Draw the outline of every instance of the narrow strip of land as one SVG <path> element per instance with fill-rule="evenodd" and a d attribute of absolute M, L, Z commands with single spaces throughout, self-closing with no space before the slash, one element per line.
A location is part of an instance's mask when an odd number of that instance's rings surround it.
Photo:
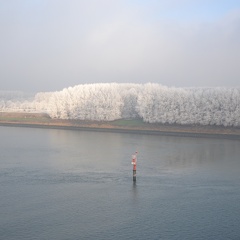
<path fill-rule="evenodd" d="M 126 133 L 151 134 L 158 135 L 176 136 L 197 137 L 225 138 L 236 139 L 240 140 L 240 128 L 229 127 L 211 126 L 193 126 L 161 124 L 155 124 L 145 123 L 141 120 L 128 120 L 124 119 L 106 122 L 106 121 L 99 122 L 99 121 L 66 120 L 58 119 L 51 119 L 47 114 L 33 113 L 0 113 L 0 125 L 3 126 L 28 127 L 61 129 L 93 131 L 119 132 Z"/>

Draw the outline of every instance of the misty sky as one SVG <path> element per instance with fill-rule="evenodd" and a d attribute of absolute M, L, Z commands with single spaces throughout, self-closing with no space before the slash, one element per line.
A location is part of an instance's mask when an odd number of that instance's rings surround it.
<path fill-rule="evenodd" d="M 239 87 L 240 83 L 240 0 L 232 0 L 20 0 L 0 0 L 0 90 L 29 91 L 35 92 L 60 90 L 67 87 L 85 83 L 113 82 L 122 83 L 137 83 L 156 82 L 167 86 L 184 87 L 215 87 L 219 86 L 234 87 Z"/>

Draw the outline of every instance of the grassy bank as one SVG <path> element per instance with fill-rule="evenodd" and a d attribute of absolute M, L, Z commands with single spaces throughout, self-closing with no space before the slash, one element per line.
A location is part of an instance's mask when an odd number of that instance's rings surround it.
<path fill-rule="evenodd" d="M 165 135 L 184 136 L 204 137 L 227 138 L 240 139 L 240 128 L 227 127 L 211 126 L 196 126 L 190 125 L 190 126 L 162 124 L 152 124 L 143 122 L 141 119 L 136 119 L 132 120 L 122 119 L 107 122 L 105 121 L 100 122 L 98 121 L 67 120 L 57 119 L 51 119 L 47 114 L 37 113 L 3 113 L 3 111 L 0 115 L 0 125 L 5 126 L 37 127 L 46 128 L 51 128 L 66 129 L 77 130 L 100 131 L 129 132 L 130 133 L 153 134 Z"/>

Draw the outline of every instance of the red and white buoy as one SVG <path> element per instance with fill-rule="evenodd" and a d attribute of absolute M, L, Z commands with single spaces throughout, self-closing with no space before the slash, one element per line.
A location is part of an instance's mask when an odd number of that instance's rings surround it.
<path fill-rule="evenodd" d="M 136 153 L 132 155 L 132 160 L 131 164 L 133 165 L 133 180 L 135 183 L 136 179 L 136 173 L 137 159 L 137 152 L 134 152 Z"/>

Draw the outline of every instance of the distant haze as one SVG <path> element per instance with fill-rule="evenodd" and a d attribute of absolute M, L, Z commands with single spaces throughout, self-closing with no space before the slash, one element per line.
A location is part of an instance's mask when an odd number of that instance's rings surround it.
<path fill-rule="evenodd" d="M 122 83 L 144 83 L 148 82 L 159 83 L 167 86 L 184 87 L 239 87 L 240 69 L 240 1 L 232 0 L 225 1 L 209 0 L 198 0 L 194 1 L 186 0 L 94 0 L 35 0 L 1 0 L 0 5 L 0 28 L 1 32 L 0 45 L 0 90 L 9 90 L 30 92 L 51 91 L 60 90 L 66 87 L 87 83 L 113 82 Z"/>

